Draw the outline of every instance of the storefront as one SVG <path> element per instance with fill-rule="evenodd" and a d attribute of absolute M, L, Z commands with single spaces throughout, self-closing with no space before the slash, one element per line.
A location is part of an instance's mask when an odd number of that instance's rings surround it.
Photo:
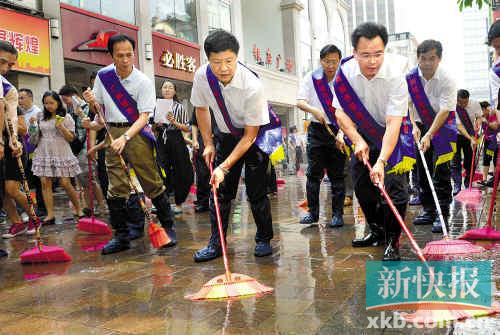
<path fill-rule="evenodd" d="M 155 80 L 156 91 L 158 96 L 161 94 L 161 87 L 164 81 L 168 80 L 175 84 L 178 97 L 187 109 L 192 111 L 192 107 L 189 102 L 194 74 L 196 70 L 200 65 L 200 47 L 196 44 L 165 35 L 157 32 L 153 32 L 152 40 L 153 42 L 153 53 Z"/>
<path fill-rule="evenodd" d="M 138 40 L 138 27 L 134 25 L 124 22 L 84 9 L 61 3 L 61 19 L 63 46 L 64 64 L 66 83 L 74 86 L 80 90 L 89 86 L 91 75 L 112 62 L 111 56 L 107 52 L 107 43 L 110 37 L 118 33 L 128 35 L 136 41 Z M 139 68 L 138 58 L 136 54 L 136 62 L 135 66 Z"/>
<path fill-rule="evenodd" d="M 50 49 L 49 26 L 48 20 L 42 18 L 29 15 L 12 10 L 0 8 L 0 40 L 4 40 L 8 41 L 14 45 L 18 51 L 18 60 L 16 66 L 7 74 L 7 79 L 13 83 L 17 88 L 30 88 L 34 93 L 35 103 L 39 104 L 43 93 L 49 89 L 49 77 L 51 73 L 50 60 Z"/>

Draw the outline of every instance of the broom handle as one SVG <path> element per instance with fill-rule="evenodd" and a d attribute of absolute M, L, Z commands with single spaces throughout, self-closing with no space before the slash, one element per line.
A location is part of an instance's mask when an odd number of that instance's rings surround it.
<path fill-rule="evenodd" d="M 88 186 L 89 204 L 91 213 L 91 217 L 93 221 L 94 219 L 94 206 L 93 179 L 92 158 L 88 155 L 87 159 L 88 167 Z M 87 153 L 89 149 L 90 150 L 91 146 L 90 137 L 90 129 L 86 129 L 87 141 Z"/>
<path fill-rule="evenodd" d="M 29 208 L 31 218 L 35 221 L 36 225 L 36 240 L 37 246 L 41 251 L 41 241 L 40 230 L 41 226 L 40 221 L 36 213 L 31 195 L 29 186 L 23 165 L 22 161 L 21 156 L 18 156 L 17 159 L 18 166 L 21 176 L 23 187 Z M 9 137 L 15 144 L 19 144 L 18 139 L 11 135 L 14 133 L 12 123 L 5 113 L 5 123 L 7 131 Z"/>
<path fill-rule="evenodd" d="M 423 152 L 418 143 L 416 143 L 422 162 L 427 178 L 435 204 L 437 210 L 441 225 L 443 233 L 443 236 L 445 239 L 448 238 L 448 234 L 444 219 L 441 208 L 439 202 L 428 166 Z"/>
<path fill-rule="evenodd" d="M 491 228 L 492 226 L 492 218 L 496 200 L 496 195 L 499 181 L 500 165 L 500 160 L 497 156 L 497 160 L 495 169 L 494 184 L 491 197 L 489 211 L 488 216 L 487 227 Z"/>
<path fill-rule="evenodd" d="M 216 211 L 217 224 L 218 226 L 219 236 L 221 243 L 223 256 L 223 260 L 225 269 L 226 280 L 229 281 L 231 280 L 231 273 L 229 269 L 229 264 L 227 256 L 227 248 L 223 231 L 222 220 L 221 218 L 219 205 L 216 186 L 213 183 L 212 188 L 213 197 Z M 211 176 L 213 176 L 213 163 L 211 162 L 209 167 Z"/>
<path fill-rule="evenodd" d="M 471 165 L 470 171 L 469 190 L 471 190 L 473 177 L 475 170 L 474 162 L 475 162 L 476 151 L 477 147 L 476 142 L 478 138 L 478 134 L 479 133 L 475 132 L 474 139 L 475 139 L 473 147 L 473 153 Z"/>
<path fill-rule="evenodd" d="M 380 183 L 374 184 L 380 191 L 382 195 L 388 204 L 391 210 L 395 216 L 399 224 L 409 238 L 410 242 L 417 254 L 417 255 L 422 262 L 427 263 L 422 251 L 416 242 L 412 234 L 409 230 L 390 197 L 387 193 L 384 187 Z M 364 162 L 368 169 L 371 175 L 372 169 L 371 164 L 366 160 Z"/>
<path fill-rule="evenodd" d="M 130 189 L 134 191 L 138 195 L 139 203 L 144 213 L 149 224 L 153 223 L 150 212 L 145 204 L 143 199 L 140 195 L 140 192 L 132 181 L 132 178 L 130 174 L 130 171 L 124 159 L 122 154 L 118 154 L 119 159 L 122 169 L 125 171 Z M 115 140 L 114 139 L 109 130 L 109 126 L 105 120 L 100 104 L 96 104 L 96 110 L 103 123 L 107 133 L 111 142 Z"/>

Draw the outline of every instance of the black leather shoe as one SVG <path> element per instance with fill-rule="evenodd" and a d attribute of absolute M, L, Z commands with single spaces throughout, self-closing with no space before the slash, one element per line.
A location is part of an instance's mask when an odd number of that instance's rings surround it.
<path fill-rule="evenodd" d="M 165 245 L 160 248 L 163 249 L 164 249 L 172 247 L 176 245 L 177 245 L 176 233 L 175 230 L 171 229 L 165 229 L 165 231 L 168 236 L 170 240 L 170 242 Z"/>
<path fill-rule="evenodd" d="M 209 245 L 197 251 L 196 251 L 193 258 L 195 262 L 204 262 L 212 260 L 222 256 L 222 251 L 220 247 L 216 247 L 211 245 Z"/>
<path fill-rule="evenodd" d="M 438 218 L 440 217 L 436 217 L 436 218 L 433 223 L 432 229 L 432 233 L 441 233 L 443 232 L 440 219 Z M 449 229 L 448 228 L 448 220 L 445 216 L 444 218 L 445 224 L 448 232 Z"/>
<path fill-rule="evenodd" d="M 129 232 L 128 237 L 129 241 L 135 240 L 143 237 L 144 236 L 144 232 L 139 231 L 131 229 L 129 229 Z"/>
<path fill-rule="evenodd" d="M 0 250 L 0 257 L 4 257 L 8 256 L 8 254 L 5 250 L 1 249 Z"/>
<path fill-rule="evenodd" d="M 103 255 L 111 254 L 120 252 L 126 250 L 130 249 L 130 243 L 127 241 L 122 240 L 115 238 L 114 238 L 108 242 L 102 250 L 101 253 Z"/>
<path fill-rule="evenodd" d="M 372 232 L 370 232 L 370 233 L 363 237 L 364 238 L 356 239 L 352 240 L 352 247 L 362 247 L 379 246 L 383 244 L 383 239 L 378 236 Z"/>
<path fill-rule="evenodd" d="M 382 261 L 400 261 L 399 246 L 399 241 L 390 241 L 385 250 L 384 253 Z"/>
<path fill-rule="evenodd" d="M 195 212 L 197 213 L 201 213 L 209 211 L 209 206 L 207 205 L 196 205 L 195 208 Z"/>
<path fill-rule="evenodd" d="M 312 214 L 308 213 L 300 220 L 300 224 L 305 224 L 309 225 L 314 224 L 318 222 L 318 218 L 313 216 Z"/>
<path fill-rule="evenodd" d="M 270 242 L 257 242 L 254 252 L 254 255 L 257 257 L 262 257 L 267 256 L 272 254 L 272 248 L 270 244 Z"/>
<path fill-rule="evenodd" d="M 342 216 L 336 215 L 334 216 L 333 216 L 331 221 L 329 225 L 332 228 L 338 228 L 343 226 L 344 224 L 344 222 Z"/>
<path fill-rule="evenodd" d="M 429 225 L 433 223 L 436 218 L 436 213 L 432 211 L 426 210 L 424 210 L 423 213 L 422 213 L 415 218 L 413 222 L 414 225 Z"/>

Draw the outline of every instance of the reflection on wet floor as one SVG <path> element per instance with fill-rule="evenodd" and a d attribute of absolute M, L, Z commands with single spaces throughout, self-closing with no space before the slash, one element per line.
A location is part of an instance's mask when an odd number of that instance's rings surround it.
<path fill-rule="evenodd" d="M 253 256 L 255 227 L 248 204 L 236 201 L 232 214 L 228 237 L 229 254 L 232 271 L 248 275 L 275 289 L 272 295 L 229 301 L 192 302 L 184 299 L 185 295 L 197 291 L 210 279 L 225 272 L 221 259 L 196 265 L 192 260 L 193 252 L 206 244 L 210 229 L 207 214 L 194 214 L 191 197 L 185 205 L 183 215 L 176 217 L 179 246 L 161 254 L 151 248 L 147 239 L 135 240 L 131 250 L 115 255 L 101 256 L 99 251 L 109 238 L 92 236 L 76 231 L 74 224 L 61 222 L 43 229 L 43 238 L 46 243 L 60 245 L 74 258 L 71 263 L 20 266 L 19 253 L 33 246 L 32 237 L 23 236 L 0 242 L 0 247 L 9 250 L 9 258 L 0 260 L 0 334 L 274 334 L 494 334 L 500 324 L 498 318 L 488 317 L 452 324 L 443 328 L 427 329 L 368 329 L 368 319 L 381 313 L 365 310 L 365 261 L 381 259 L 382 248 L 351 248 L 351 240 L 364 234 L 365 222 L 357 201 L 345 210 L 345 226 L 336 230 L 326 226 L 331 217 L 331 205 L 323 206 L 324 201 L 329 201 L 328 184 L 322 184 L 320 225 L 310 227 L 297 224 L 303 212 L 296 204 L 304 198 L 305 177 L 289 177 L 272 200 L 275 237 L 272 243 L 274 252 L 271 257 L 258 259 Z M 473 209 L 456 203 L 452 206 L 451 235 L 454 239 L 468 229 L 485 224 L 489 199 Z M 420 246 L 442 237 L 431 233 L 430 226 L 414 226 L 409 224 Z M 480 242 L 487 249 L 483 254 L 467 258 L 498 260 L 499 247 L 491 242 Z M 401 250 L 403 259 L 417 260 L 404 236 Z M 405 221 L 410 222 L 421 207 L 411 207 Z M 493 281 L 498 285 L 500 272 L 495 261 Z M 240 187 L 237 200 L 246 199 L 244 187 Z M 56 197 L 60 209 L 68 207 L 62 198 Z M 69 212 L 56 212 L 57 217 L 70 216 Z M 0 224 L 1 231 L 8 228 L 6 224 Z"/>

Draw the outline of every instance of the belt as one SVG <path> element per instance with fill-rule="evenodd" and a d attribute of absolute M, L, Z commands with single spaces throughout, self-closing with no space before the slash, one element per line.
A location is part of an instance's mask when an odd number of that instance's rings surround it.
<path fill-rule="evenodd" d="M 131 124 L 127 122 L 116 123 L 114 122 L 108 122 L 108 126 L 118 128 L 126 128 L 131 126 Z"/>

